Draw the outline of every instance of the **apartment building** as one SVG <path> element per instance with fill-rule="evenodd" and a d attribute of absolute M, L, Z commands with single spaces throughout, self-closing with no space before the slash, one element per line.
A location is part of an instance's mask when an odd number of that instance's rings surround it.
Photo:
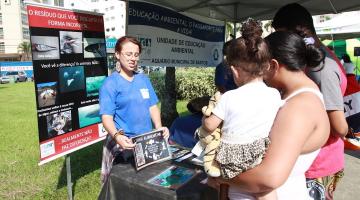
<path fill-rule="evenodd" d="M 30 39 L 26 7 L 23 0 L 1 0 L 0 3 L 0 61 L 15 61 L 21 59 L 21 54 L 19 54 L 18 49 L 19 44 L 26 42 L 30 42 Z M 63 6 L 63 0 L 32 0 L 32 2 L 41 3 L 51 5 L 59 6 Z"/>
<path fill-rule="evenodd" d="M 126 3 L 121 0 L 64 0 L 64 7 L 70 9 L 84 10 L 94 12 L 100 13 L 104 14 L 104 24 L 105 34 L 106 38 L 117 38 L 121 37 L 125 35 L 126 21 Z"/>

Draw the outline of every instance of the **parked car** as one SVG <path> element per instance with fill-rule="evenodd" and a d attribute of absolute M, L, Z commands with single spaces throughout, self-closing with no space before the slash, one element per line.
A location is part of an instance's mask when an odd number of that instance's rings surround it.
<path fill-rule="evenodd" d="M 26 82 L 27 80 L 27 76 L 25 72 L 23 71 L 9 71 L 11 72 L 7 72 L 5 75 L 5 76 L 9 76 L 8 77 L 13 79 L 15 83 L 16 82 Z"/>
<path fill-rule="evenodd" d="M 9 83 L 10 82 L 10 78 L 8 76 L 2 75 L 4 76 L 0 76 L 0 84 L 2 84 Z"/>

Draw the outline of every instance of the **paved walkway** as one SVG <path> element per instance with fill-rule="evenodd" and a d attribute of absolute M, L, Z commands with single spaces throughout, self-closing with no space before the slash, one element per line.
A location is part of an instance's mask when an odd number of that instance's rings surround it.
<path fill-rule="evenodd" d="M 338 187 L 335 193 L 334 200 L 353 200 L 360 199 L 360 151 L 345 151 L 345 170 L 344 172 L 345 174 Z"/>

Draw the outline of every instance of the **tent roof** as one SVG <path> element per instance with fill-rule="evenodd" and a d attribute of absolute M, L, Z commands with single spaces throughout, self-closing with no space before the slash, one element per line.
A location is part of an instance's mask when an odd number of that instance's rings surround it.
<path fill-rule="evenodd" d="M 360 0 L 284 0 L 143 0 L 149 2 L 167 7 L 179 12 L 187 12 L 223 21 L 240 22 L 249 17 L 265 20 L 266 19 L 272 19 L 276 11 L 282 6 L 289 3 L 299 3 L 308 9 L 312 15 L 335 13 L 338 13 L 346 11 L 360 10 Z"/>

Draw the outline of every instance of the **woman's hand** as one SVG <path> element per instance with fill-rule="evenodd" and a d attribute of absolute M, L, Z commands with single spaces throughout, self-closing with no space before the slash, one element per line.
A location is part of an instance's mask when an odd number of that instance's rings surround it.
<path fill-rule="evenodd" d="M 169 129 L 166 127 L 161 127 L 159 128 L 158 129 L 158 130 L 162 130 L 163 132 L 163 136 L 167 141 L 169 137 L 170 132 L 169 134 Z"/>
<path fill-rule="evenodd" d="M 122 149 L 133 149 L 135 146 L 136 145 L 132 142 L 133 141 L 126 136 L 124 135 L 119 135 L 115 137 L 115 139 L 116 143 L 120 145 Z"/>

